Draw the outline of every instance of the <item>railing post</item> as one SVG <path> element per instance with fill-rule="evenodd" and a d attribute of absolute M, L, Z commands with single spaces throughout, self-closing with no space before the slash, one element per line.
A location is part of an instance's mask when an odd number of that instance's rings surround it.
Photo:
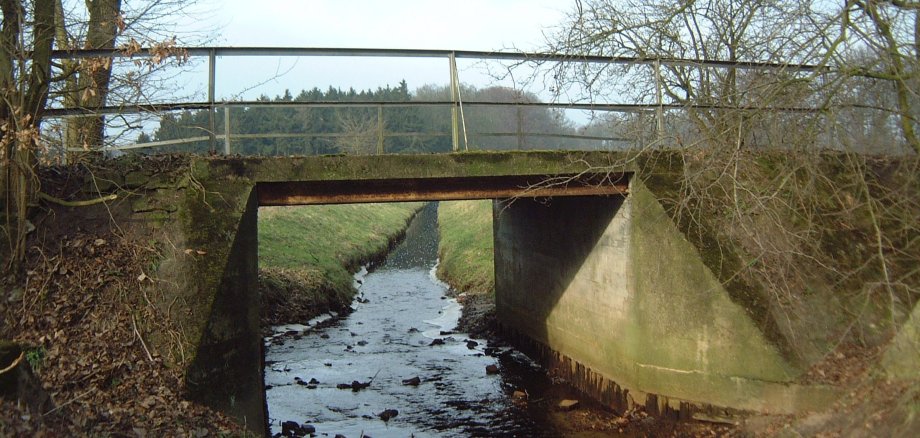
<path fill-rule="evenodd" d="M 457 107 L 459 99 L 459 80 L 457 72 L 456 59 L 455 53 L 451 52 L 449 55 L 450 79 L 451 101 L 451 128 L 452 150 L 455 152 L 459 151 L 459 126 L 458 107 Z"/>
<path fill-rule="evenodd" d="M 224 104 L 224 155 L 230 155 L 231 151 L 231 136 L 230 113 L 231 108 L 230 105 Z"/>
<path fill-rule="evenodd" d="M 663 110 L 663 99 L 662 82 L 660 68 L 660 60 L 656 59 L 654 63 L 655 75 L 657 108 L 656 110 L 657 136 L 656 141 L 660 148 L 664 133 Z"/>
<path fill-rule="evenodd" d="M 523 120 L 523 114 L 522 109 L 520 105 L 516 105 L 517 117 L 517 129 L 518 147 L 519 151 L 524 149 L 524 143 Z"/>
<path fill-rule="evenodd" d="M 377 154 L 380 155 L 384 154 L 384 126 L 383 109 L 383 105 L 378 105 L 377 118 Z"/>
<path fill-rule="evenodd" d="M 216 65 L 216 51 L 212 47 L 209 51 L 209 68 L 208 91 L 209 117 L 209 145 L 211 153 L 216 153 L 215 120 L 215 87 Z"/>

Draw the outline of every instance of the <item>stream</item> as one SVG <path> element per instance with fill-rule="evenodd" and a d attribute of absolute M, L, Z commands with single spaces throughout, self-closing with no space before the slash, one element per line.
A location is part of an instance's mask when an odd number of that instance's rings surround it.
<path fill-rule="evenodd" d="M 539 369 L 523 355 L 505 347 L 490 348 L 485 341 L 454 331 L 462 307 L 454 300 L 447 298 L 448 286 L 434 277 L 438 248 L 437 203 L 431 203 L 420 212 L 410 225 L 406 237 L 372 273 L 357 273 L 358 295 L 352 306 L 355 310 L 346 317 L 325 316 L 304 325 L 275 327 L 276 338 L 267 340 L 265 373 L 266 393 L 272 434 L 282 432 L 281 422 L 290 421 L 314 426 L 316 436 L 375 437 L 532 436 L 551 435 L 543 423 L 512 401 L 512 392 L 523 381 L 540 374 Z M 486 373 L 489 366 L 498 366 L 502 373 Z"/>

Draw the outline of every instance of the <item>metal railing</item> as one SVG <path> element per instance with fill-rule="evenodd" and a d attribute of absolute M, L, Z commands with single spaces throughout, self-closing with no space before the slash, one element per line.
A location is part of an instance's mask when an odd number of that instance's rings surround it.
<path fill-rule="evenodd" d="M 231 153 L 234 139 L 271 138 L 334 138 L 348 135 L 343 133 L 297 133 L 233 134 L 230 124 L 231 109 L 242 107 L 357 108 L 376 108 L 378 114 L 376 131 L 377 153 L 384 153 L 385 138 L 404 136 L 428 137 L 443 136 L 447 134 L 414 132 L 386 132 L 383 114 L 384 108 L 437 106 L 450 108 L 450 134 L 452 151 L 460 151 L 462 135 L 464 150 L 469 146 L 464 120 L 464 106 L 498 106 L 515 108 L 519 115 L 515 132 L 477 132 L 473 134 L 485 137 L 517 137 L 520 146 L 526 137 L 549 137 L 606 141 L 628 141 L 622 137 L 555 133 L 524 132 L 521 108 L 545 108 L 574 110 L 654 113 L 659 137 L 664 127 L 663 115 L 666 110 L 687 108 L 756 110 L 767 109 L 786 112 L 815 112 L 821 109 L 812 107 L 770 107 L 682 104 L 665 102 L 662 93 L 660 69 L 663 65 L 692 66 L 744 69 L 785 69 L 808 72 L 827 70 L 823 67 L 810 65 L 668 58 L 609 57 L 545 53 L 438 50 L 333 48 L 253 47 L 205 47 L 174 49 L 190 57 L 207 57 L 207 100 L 78 108 L 52 107 L 45 111 L 46 116 L 59 117 L 106 114 L 153 113 L 181 110 L 208 110 L 207 135 L 175 140 L 157 141 L 117 147 L 112 149 L 144 148 L 207 141 L 212 152 L 218 151 L 218 141 L 223 141 L 223 153 Z M 219 101 L 216 97 L 217 60 L 223 57 L 267 57 L 333 57 L 440 58 L 448 61 L 450 99 L 445 101 Z M 585 63 L 643 65 L 654 67 L 656 84 L 655 102 L 630 104 L 556 101 L 550 102 L 536 102 L 462 101 L 457 59 L 469 59 L 483 61 L 509 61 L 519 63 L 576 62 Z M 60 59 L 150 57 L 153 50 L 144 48 L 129 55 L 117 49 L 54 51 L 51 58 Z M 224 108 L 224 134 L 217 133 L 217 111 Z"/>

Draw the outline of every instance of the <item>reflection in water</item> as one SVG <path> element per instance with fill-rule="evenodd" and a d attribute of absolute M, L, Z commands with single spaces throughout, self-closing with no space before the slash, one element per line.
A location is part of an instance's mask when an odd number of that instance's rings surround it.
<path fill-rule="evenodd" d="M 405 240 L 377 270 L 364 278 L 352 314 L 330 326 L 314 329 L 298 339 L 289 337 L 282 345 L 272 345 L 267 349 L 265 375 L 269 412 L 273 433 L 281 431 L 280 422 L 290 420 L 315 425 L 317 434 L 360 436 L 451 436 L 538 435 L 534 422 L 511 402 L 501 375 L 486 375 L 486 366 L 498 364 L 496 359 L 484 354 L 485 341 L 470 339 L 462 333 L 452 333 L 461 309 L 457 302 L 444 298 L 448 288 L 433 276 L 437 255 L 437 205 L 429 204 L 411 225 Z M 371 383 L 364 389 L 338 388 L 352 382 Z M 384 422 L 379 415 L 388 409 L 398 410 L 397 415 Z M 417 386 L 405 383 L 415 378 L 419 377 Z"/>

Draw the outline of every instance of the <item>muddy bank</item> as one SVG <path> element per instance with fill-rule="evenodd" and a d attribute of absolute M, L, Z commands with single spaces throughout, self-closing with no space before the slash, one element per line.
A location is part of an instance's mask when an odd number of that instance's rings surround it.
<path fill-rule="evenodd" d="M 454 289 L 451 289 L 450 296 L 454 297 L 463 306 L 457 329 L 476 337 L 493 339 L 497 335 L 497 330 L 494 298 L 490 295 L 462 293 L 458 292 Z"/>

